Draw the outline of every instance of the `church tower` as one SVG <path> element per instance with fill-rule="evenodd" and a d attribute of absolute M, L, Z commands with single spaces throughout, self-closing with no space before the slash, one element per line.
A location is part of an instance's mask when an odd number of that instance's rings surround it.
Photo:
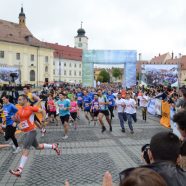
<path fill-rule="evenodd" d="M 26 24 L 26 18 L 25 14 L 23 10 L 23 7 L 21 7 L 21 11 L 19 15 L 19 25 L 21 26 L 25 26 Z"/>
<path fill-rule="evenodd" d="M 77 36 L 74 37 L 75 43 L 75 48 L 79 48 L 84 50 L 88 50 L 88 37 L 86 36 L 85 35 L 86 32 L 85 31 L 82 27 L 82 23 L 84 22 L 81 22 L 81 29 L 80 27 L 77 31 Z"/>

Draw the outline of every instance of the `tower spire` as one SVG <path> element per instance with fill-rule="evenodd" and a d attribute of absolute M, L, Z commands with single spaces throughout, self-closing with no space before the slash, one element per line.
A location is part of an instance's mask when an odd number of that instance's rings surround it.
<path fill-rule="evenodd" d="M 19 14 L 19 25 L 24 26 L 25 26 L 25 22 L 26 18 L 23 8 L 23 3 L 21 6 L 21 12 Z"/>
<path fill-rule="evenodd" d="M 81 29 L 82 27 L 83 21 L 81 21 Z"/>

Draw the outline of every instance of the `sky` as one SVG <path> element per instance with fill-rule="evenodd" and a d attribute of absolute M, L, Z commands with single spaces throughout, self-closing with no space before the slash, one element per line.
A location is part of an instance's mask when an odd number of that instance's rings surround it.
<path fill-rule="evenodd" d="M 77 34 L 77 29 L 80 28 L 81 22 L 83 20 L 83 27 L 89 40 L 88 44 L 90 49 L 137 50 L 137 54 L 141 53 L 141 60 L 149 60 L 155 56 L 169 52 L 174 52 L 175 56 L 179 56 L 179 53 L 186 55 L 186 0 L 0 0 L 0 19 L 18 23 L 18 17 L 22 3 L 26 17 L 26 24 L 27 26 L 34 36 L 43 41 L 64 45 L 68 45 L 74 47 L 74 38 Z"/>

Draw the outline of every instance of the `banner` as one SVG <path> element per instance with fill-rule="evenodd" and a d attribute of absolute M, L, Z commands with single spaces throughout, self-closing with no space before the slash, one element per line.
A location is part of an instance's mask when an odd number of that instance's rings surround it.
<path fill-rule="evenodd" d="M 155 105 L 156 99 L 151 99 L 149 102 L 148 106 L 147 107 L 148 114 L 149 113 L 153 115 L 157 114 L 156 113 L 155 109 Z"/>
<path fill-rule="evenodd" d="M 162 112 L 162 100 L 158 99 L 156 99 L 155 104 L 155 114 L 161 116 Z"/>
<path fill-rule="evenodd" d="M 170 128 L 170 104 L 168 102 L 162 101 L 162 116 L 160 120 L 160 124 L 161 124 L 166 127 L 169 128 Z"/>
<path fill-rule="evenodd" d="M 175 113 L 175 109 L 171 107 L 170 110 L 170 117 L 171 121 L 170 119 L 170 124 L 174 134 L 178 136 L 180 139 L 181 137 L 181 135 L 177 128 L 177 124 L 173 122 L 173 117 L 176 112 Z"/>

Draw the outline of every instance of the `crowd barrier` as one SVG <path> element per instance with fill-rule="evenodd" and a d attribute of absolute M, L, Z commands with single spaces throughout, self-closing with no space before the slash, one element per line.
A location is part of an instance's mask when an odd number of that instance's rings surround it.
<path fill-rule="evenodd" d="M 181 137 L 181 135 L 178 130 L 177 127 L 176 123 L 173 122 L 173 117 L 176 112 L 174 108 L 166 101 L 165 101 L 158 99 L 151 99 L 148 104 L 147 110 L 149 114 L 156 116 L 161 116 L 160 123 L 162 125 L 167 128 L 171 128 L 172 129 L 174 134 L 175 134 L 179 137 Z"/>

